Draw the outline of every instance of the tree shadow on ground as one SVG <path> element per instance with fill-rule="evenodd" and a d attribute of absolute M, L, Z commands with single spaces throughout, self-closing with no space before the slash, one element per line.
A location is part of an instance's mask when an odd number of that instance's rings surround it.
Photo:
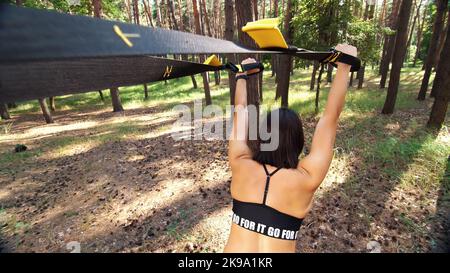
<path fill-rule="evenodd" d="M 14 223 L 6 227 L 10 232 L 5 233 L 5 239 L 14 251 L 67 251 L 65 245 L 68 241 L 79 241 L 82 245 L 82 250 L 87 252 L 102 251 L 110 252 L 129 251 L 137 247 L 142 251 L 159 251 L 168 247 L 168 242 L 177 242 L 201 221 L 217 210 L 227 206 L 229 202 L 228 184 L 229 178 L 226 155 L 226 142 L 222 141 L 207 142 L 191 140 L 175 141 L 169 133 L 163 133 L 148 137 L 145 132 L 153 132 L 174 122 L 174 118 L 159 123 L 133 122 L 110 128 L 106 125 L 96 127 L 93 132 L 90 128 L 70 131 L 70 139 L 65 135 L 53 135 L 36 144 L 34 149 L 44 149 L 44 154 L 51 147 L 66 150 L 76 144 L 88 143 L 87 139 L 94 138 L 98 134 L 102 141 L 86 151 L 53 157 L 42 156 L 27 163 L 19 161 L 7 167 L 15 170 L 0 186 L 10 194 L 1 197 L 1 203 L 11 216 L 30 225 L 25 232 L 13 233 Z M 192 240 L 201 243 L 211 235 L 206 234 Z M 128 133 L 133 132 L 143 132 L 143 137 L 128 137 Z"/>
<path fill-rule="evenodd" d="M 416 251 L 429 251 L 431 236 L 423 225 L 429 213 L 430 206 L 422 205 L 416 206 L 415 201 L 432 196 L 432 193 L 413 190 L 396 191 L 402 178 L 423 148 L 425 143 L 436 137 L 437 133 L 428 131 L 425 127 L 410 122 L 414 117 L 414 113 L 403 112 L 380 118 L 376 115 L 352 120 L 344 120 L 338 134 L 334 160 L 343 161 L 344 169 L 331 169 L 325 182 L 328 186 L 323 185 L 317 194 L 312 210 L 306 218 L 297 242 L 297 251 L 305 252 L 367 252 L 366 245 L 369 241 L 376 241 L 380 243 L 383 251 L 389 252 Z M 425 124 L 425 121 L 418 121 L 418 124 Z M 396 162 L 400 155 L 402 162 Z M 420 247 L 426 244 L 426 250 Z M 341 163 L 335 162 L 334 167 Z M 436 219 L 439 223 L 443 219 Z"/>
<path fill-rule="evenodd" d="M 450 253 L 450 155 L 447 160 L 446 168 L 445 172 L 442 177 L 440 184 L 439 196 L 436 205 L 436 215 L 437 219 L 442 218 L 442 221 L 436 221 L 432 229 L 431 229 L 436 235 L 436 241 L 432 249 L 433 253 L 434 252 Z"/>

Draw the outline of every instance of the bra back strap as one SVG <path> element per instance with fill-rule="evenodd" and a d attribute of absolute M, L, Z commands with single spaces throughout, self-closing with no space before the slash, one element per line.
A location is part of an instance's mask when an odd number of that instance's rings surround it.
<path fill-rule="evenodd" d="M 271 176 L 272 176 L 282 168 L 278 168 L 271 173 L 269 173 L 265 164 L 263 164 L 264 169 L 266 174 L 266 181 L 264 193 L 263 199 L 263 203 L 265 206 L 267 198 L 267 197 L 270 181 Z"/>

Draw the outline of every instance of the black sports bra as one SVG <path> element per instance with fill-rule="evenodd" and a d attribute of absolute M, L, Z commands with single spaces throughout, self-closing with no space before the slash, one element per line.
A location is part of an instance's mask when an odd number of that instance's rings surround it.
<path fill-rule="evenodd" d="M 267 175 L 265 189 L 262 204 L 257 203 L 245 202 L 233 199 L 233 209 L 232 221 L 239 226 L 251 231 L 253 231 L 270 237 L 287 240 L 296 240 L 303 219 L 298 218 L 279 211 L 266 205 L 267 195 L 271 176 L 272 176 L 282 168 L 278 168 L 270 174 L 264 164 L 262 164 Z"/>

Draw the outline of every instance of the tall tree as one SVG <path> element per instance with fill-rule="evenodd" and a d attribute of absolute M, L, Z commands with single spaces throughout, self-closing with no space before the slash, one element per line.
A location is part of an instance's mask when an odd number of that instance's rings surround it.
<path fill-rule="evenodd" d="M 201 8 L 203 12 L 203 16 L 204 22 L 205 23 L 208 35 L 209 36 L 211 37 L 212 36 L 211 27 L 209 19 L 209 16 L 207 12 L 205 0 L 200 0 L 201 4 Z"/>
<path fill-rule="evenodd" d="M 423 32 L 424 31 L 425 21 L 428 9 L 424 8 L 422 18 L 419 23 L 416 36 L 416 51 L 414 55 L 413 66 L 415 67 L 417 63 L 421 49 Z"/>
<path fill-rule="evenodd" d="M 437 68 L 436 77 L 433 84 L 432 91 L 435 95 L 435 98 L 428 123 L 428 126 L 431 127 L 441 128 L 444 122 L 447 112 L 450 95 L 450 32 L 450 28 L 447 28 L 447 33 L 446 38 Z"/>
<path fill-rule="evenodd" d="M 133 14 L 134 22 L 135 24 L 140 25 L 140 16 L 139 9 L 138 0 L 132 0 L 133 6 Z"/>
<path fill-rule="evenodd" d="M 425 100 L 426 95 L 428 88 L 429 82 L 435 59 L 435 53 L 438 49 L 439 37 L 443 27 L 444 21 L 444 14 L 447 8 L 448 4 L 448 0 L 436 0 L 437 9 L 436 16 L 433 29 L 433 33 L 431 38 L 429 47 L 428 52 L 425 63 L 425 70 L 420 90 L 418 96 L 417 100 Z"/>
<path fill-rule="evenodd" d="M 40 105 L 44 118 L 47 124 L 54 123 L 54 121 L 51 114 L 47 104 L 45 98 L 40 98 L 42 99 L 38 99 L 38 101 Z"/>
<path fill-rule="evenodd" d="M 140 18 L 139 5 L 138 0 L 133 0 L 133 13 L 134 23 L 138 25 L 140 25 Z M 144 100 L 147 100 L 148 98 L 148 87 L 146 83 L 143 85 L 144 89 Z"/>
<path fill-rule="evenodd" d="M 173 26 L 174 29 L 177 30 L 179 29 L 177 21 L 175 15 L 175 11 L 174 4 L 172 0 L 167 0 L 167 8 L 168 6 L 170 16 Z"/>
<path fill-rule="evenodd" d="M 94 15 L 94 17 L 99 18 L 101 18 L 102 14 L 102 11 L 101 0 L 93 0 L 92 3 Z M 104 102 L 104 97 L 102 91 L 103 90 L 99 90 L 99 95 L 102 102 Z M 51 98 L 51 100 L 50 104 L 53 111 L 54 111 L 55 106 L 54 105 L 54 99 Z"/>
<path fill-rule="evenodd" d="M 402 0 L 402 1 L 398 18 L 397 32 L 393 57 L 392 67 L 391 71 L 387 95 L 384 106 L 382 112 L 384 114 L 389 114 L 393 113 L 396 101 L 398 90 L 401 70 L 406 52 L 406 46 L 408 35 L 408 24 L 411 12 L 412 0 Z"/>
<path fill-rule="evenodd" d="M 55 112 L 56 110 L 55 97 L 49 97 L 49 105 L 51 112 Z"/>
<path fill-rule="evenodd" d="M 394 0 L 392 5 L 392 9 L 389 20 L 389 27 L 394 32 L 390 33 L 386 33 L 384 42 L 386 46 L 382 56 L 382 59 L 380 63 L 380 71 L 381 77 L 380 84 L 380 88 L 383 89 L 385 88 L 390 64 L 393 57 L 393 51 L 395 47 L 396 35 L 398 32 L 397 25 L 398 15 L 398 11 L 401 1 L 402 0 Z"/>
<path fill-rule="evenodd" d="M 271 9 L 271 16 L 274 17 L 274 18 L 279 16 L 279 6 L 278 8 L 279 1 L 277 0 L 271 0 L 271 3 L 273 4 L 270 5 Z M 277 63 L 278 59 L 277 56 L 276 56 L 272 54 L 271 59 L 272 77 L 275 76 L 277 69 Z"/>
<path fill-rule="evenodd" d="M 118 112 L 123 111 L 123 109 L 119 95 L 119 93 L 118 88 L 110 88 L 110 93 L 112 101 L 113 108 L 113 112 Z M 101 18 L 102 16 L 102 5 L 101 0 L 92 0 L 92 4 L 94 12 L 94 17 Z M 99 91 L 101 99 L 103 100 L 103 96 L 102 91 Z M 126 4 L 130 5 L 129 0 L 127 0 Z M 130 23 L 132 18 L 130 17 Z M 130 12 L 130 16 L 131 16 L 131 10 Z"/>
<path fill-rule="evenodd" d="M 181 0 L 179 0 L 178 4 L 179 14 L 180 19 L 179 22 L 179 30 L 183 32 L 187 30 L 187 28 L 183 19 L 183 15 L 181 9 Z M 193 85 L 193 88 L 196 89 L 198 88 L 197 83 L 195 76 L 196 75 L 190 75 L 191 80 Z M 187 61 L 189 56 L 184 54 L 180 56 L 182 60 Z M 187 9 L 188 9 L 187 5 L 186 8 Z M 186 12 L 188 12 L 187 10 Z"/>
<path fill-rule="evenodd" d="M 11 118 L 8 110 L 7 104 L 5 103 L 0 102 L 0 117 L 5 120 L 7 120 Z"/>
<path fill-rule="evenodd" d="M 197 0 L 192 0 L 193 6 L 194 17 L 196 34 L 197 34 L 201 35 L 202 33 L 200 23 L 200 19 L 199 12 L 197 4 Z M 205 101 L 206 105 L 210 105 L 212 102 L 210 93 L 210 89 L 207 75 L 206 73 L 202 73 L 203 83 L 205 95 Z M 199 57 L 200 59 L 201 64 L 205 61 L 205 57 L 201 54 Z"/>
<path fill-rule="evenodd" d="M 235 0 L 235 6 L 237 19 L 237 23 L 238 37 L 240 44 L 250 47 L 256 47 L 255 43 L 249 36 L 242 31 L 242 27 L 248 22 L 253 21 L 253 14 L 252 5 L 251 1 L 245 0 Z M 259 90 L 258 77 L 252 77 L 247 81 L 248 97 L 248 105 L 254 104 L 253 105 L 259 106 L 260 100 Z M 251 54 L 240 56 L 243 58 L 256 58 L 256 54 Z"/>
<path fill-rule="evenodd" d="M 412 41 L 413 35 L 414 34 L 417 21 L 420 20 L 420 11 L 423 1 L 424 0 L 418 0 L 421 2 L 417 3 L 417 0 L 414 3 L 415 11 L 415 15 L 413 18 L 412 24 L 410 28 L 409 36 L 407 44 L 407 52 L 406 56 L 407 60 L 410 54 L 409 53 L 409 52 Z"/>
<path fill-rule="evenodd" d="M 161 4 L 159 0 L 155 0 L 155 6 L 156 12 L 157 26 L 161 27 L 165 27 L 164 26 L 162 19 Z"/>
<path fill-rule="evenodd" d="M 225 0 L 225 31 L 224 35 L 226 40 L 233 41 L 234 39 L 234 5 L 233 0 Z M 234 105 L 234 100 L 236 84 L 234 77 L 234 74 L 230 71 L 228 71 L 228 76 L 230 92 L 230 105 Z M 226 56 L 229 62 L 235 63 L 235 55 L 233 54 L 227 54 Z"/>
<path fill-rule="evenodd" d="M 114 88 L 110 88 L 110 92 L 112 101 L 113 108 L 113 112 L 120 112 L 124 111 L 121 101 L 120 96 L 120 92 L 118 87 L 112 87 Z"/>
<path fill-rule="evenodd" d="M 125 7 L 127 14 L 128 18 L 128 22 L 131 23 L 132 23 L 132 13 L 131 8 L 132 10 L 130 0 L 126 0 L 125 3 Z M 101 0 L 99 1 L 99 5 L 101 5 Z"/>
<path fill-rule="evenodd" d="M 278 82 L 277 80 L 276 99 L 281 98 L 281 107 L 288 107 L 289 86 L 290 78 L 290 73 L 292 65 L 292 57 L 288 55 L 279 55 L 280 64 L 284 64 L 278 67 L 277 76 Z M 293 0 L 287 0 L 287 5 L 286 10 L 284 16 L 284 33 L 285 39 L 288 44 L 292 44 L 293 34 L 293 27 L 291 23 L 292 15 L 295 10 Z"/>
<path fill-rule="evenodd" d="M 240 43 L 241 44 L 248 47 L 255 47 L 256 45 L 252 39 L 242 31 L 242 27 L 248 22 L 253 21 L 253 17 L 252 2 L 248 0 L 235 0 L 235 6 L 237 21 L 238 38 Z M 256 124 L 256 126 L 259 130 L 259 106 L 260 102 L 259 87 L 259 83 L 258 85 L 259 78 L 255 76 L 249 78 L 247 82 L 247 99 L 248 105 L 255 105 L 258 113 Z M 256 152 L 259 148 L 257 142 L 253 140 L 249 140 L 248 145 L 252 151 Z M 254 54 L 250 54 L 241 56 L 239 57 L 243 58 L 254 58 L 258 57 Z"/>
<path fill-rule="evenodd" d="M 207 11 L 206 4 L 204 0 L 200 0 L 200 7 L 201 11 L 200 13 L 205 26 L 206 26 L 207 34 L 207 36 L 212 36 L 211 26 L 208 13 Z M 215 84 L 218 85 L 220 84 L 220 75 L 218 71 L 216 71 L 214 72 Z M 209 74 L 207 72 L 208 78 L 210 81 Z"/>
<path fill-rule="evenodd" d="M 151 1 L 148 2 L 148 4 L 147 4 L 147 0 L 142 0 L 144 7 L 144 8 L 148 22 L 151 27 L 153 27 L 155 26 L 153 22 L 153 14 Z"/>
<path fill-rule="evenodd" d="M 446 23 L 443 31 L 441 32 L 439 40 L 437 54 L 435 54 L 435 56 L 434 67 L 437 68 L 437 64 L 439 63 L 439 58 L 443 49 L 445 43 L 447 31 L 450 24 L 450 9 L 447 16 L 447 23 Z"/>

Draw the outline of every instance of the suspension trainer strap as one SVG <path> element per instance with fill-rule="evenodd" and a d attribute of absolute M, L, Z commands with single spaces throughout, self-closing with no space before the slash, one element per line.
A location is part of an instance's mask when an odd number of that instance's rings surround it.
<path fill-rule="evenodd" d="M 234 72 L 255 70 L 255 65 L 260 72 L 265 68 L 260 64 L 244 65 L 240 67 L 229 63 L 224 65 L 214 62 L 204 64 L 170 59 L 169 56 L 186 54 L 265 54 L 287 54 L 307 60 L 326 61 L 332 63 L 332 59 L 326 59 L 336 52 L 317 52 L 293 47 L 256 49 L 244 47 L 232 42 L 189 33 L 157 28 L 150 28 L 136 25 L 110 21 L 84 16 L 64 14 L 53 11 L 24 8 L 0 3 L 0 102 L 10 102 L 92 91 L 107 88 L 140 84 L 182 77 L 210 71 L 228 69 Z"/>

